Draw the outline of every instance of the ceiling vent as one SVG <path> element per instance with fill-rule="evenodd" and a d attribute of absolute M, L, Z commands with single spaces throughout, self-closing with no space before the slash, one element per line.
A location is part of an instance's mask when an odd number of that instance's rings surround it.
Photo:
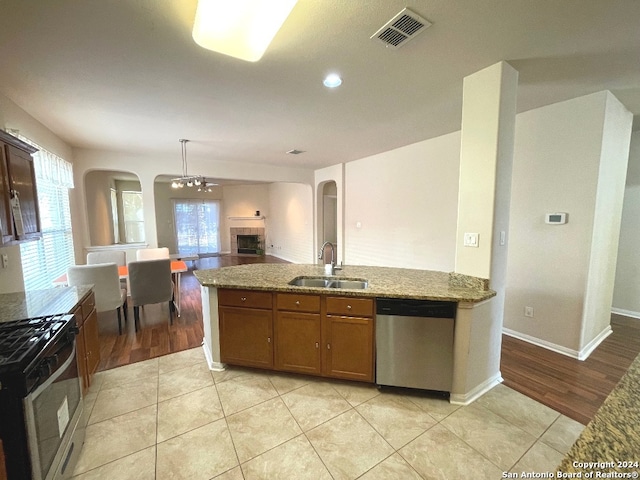
<path fill-rule="evenodd" d="M 298 155 L 305 152 L 305 151 L 300 150 L 296 149 L 293 149 L 286 152 L 287 154 Z"/>
<path fill-rule="evenodd" d="M 389 48 L 398 49 L 433 24 L 407 8 L 405 8 L 391 19 L 374 34 L 370 38 L 377 38 Z"/>

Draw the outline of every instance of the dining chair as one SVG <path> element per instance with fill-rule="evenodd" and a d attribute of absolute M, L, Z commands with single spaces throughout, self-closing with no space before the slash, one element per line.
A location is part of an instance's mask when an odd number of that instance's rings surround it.
<path fill-rule="evenodd" d="M 157 248 L 150 248 L 140 249 L 136 251 L 136 260 L 140 261 L 145 260 L 170 258 L 169 249 L 166 247 L 161 247 Z"/>
<path fill-rule="evenodd" d="M 88 265 L 104 263 L 114 263 L 119 266 L 126 266 L 126 252 L 119 250 L 114 251 L 103 251 L 87 252 L 87 263 Z"/>
<path fill-rule="evenodd" d="M 113 251 L 105 251 L 87 252 L 87 263 L 88 265 L 104 263 L 115 263 L 119 266 L 126 266 L 126 252 L 121 250 L 117 250 Z M 120 280 L 121 288 L 128 289 L 128 284 L 126 278 Z"/>
<path fill-rule="evenodd" d="M 95 306 L 98 313 L 106 311 L 116 310 L 117 312 L 119 334 L 122 334 L 121 309 L 124 310 L 125 323 L 128 319 L 127 306 L 127 290 L 121 287 L 118 270 L 118 266 L 114 263 L 102 263 L 100 264 L 70 266 L 67 271 L 68 285 L 72 286 L 87 285 L 93 285 L 95 297 Z"/>
<path fill-rule="evenodd" d="M 169 302 L 169 314 L 170 324 L 173 324 L 173 299 L 174 289 L 171 274 L 171 260 L 167 258 L 149 260 L 133 261 L 128 264 L 128 270 L 131 300 L 134 312 L 135 329 L 138 330 L 139 326 L 139 308 L 147 304 L 152 304 L 164 302 Z"/>

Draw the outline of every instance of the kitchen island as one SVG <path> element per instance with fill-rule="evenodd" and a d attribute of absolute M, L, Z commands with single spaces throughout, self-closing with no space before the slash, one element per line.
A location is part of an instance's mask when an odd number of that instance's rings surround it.
<path fill-rule="evenodd" d="M 385 267 L 355 266 L 345 266 L 331 277 L 325 276 L 323 266 L 317 265 L 283 264 L 250 264 L 207 270 L 199 270 L 193 273 L 202 285 L 202 297 L 204 328 L 204 348 L 211 370 L 223 370 L 225 366 L 220 356 L 220 311 L 228 305 L 225 295 L 222 305 L 218 294 L 235 290 L 246 292 L 262 292 L 262 296 L 255 299 L 257 307 L 254 311 L 263 315 L 263 325 L 272 320 L 270 295 L 286 294 L 290 295 L 315 296 L 336 298 L 343 297 L 354 300 L 375 302 L 375 298 L 408 298 L 412 299 L 457 302 L 455 323 L 453 353 L 453 375 L 450 402 L 458 404 L 468 404 L 501 381 L 499 366 L 500 355 L 501 323 L 492 312 L 492 299 L 496 293 L 488 288 L 488 280 L 453 273 Z M 361 289 L 312 287 L 291 285 L 290 281 L 300 277 L 324 277 L 334 279 L 367 280 L 367 288 Z M 269 345 L 265 355 L 273 355 L 273 346 Z"/>

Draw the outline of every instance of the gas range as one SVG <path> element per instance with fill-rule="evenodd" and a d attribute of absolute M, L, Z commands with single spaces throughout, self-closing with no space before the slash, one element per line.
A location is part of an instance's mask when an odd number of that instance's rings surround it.
<path fill-rule="evenodd" d="M 76 335 L 78 331 L 74 315 L 64 314 L 0 322 L 0 438 L 3 454 L 0 458 L 0 478 L 11 480 L 17 479 L 48 480 L 68 478 L 72 472 L 84 437 L 84 429 L 80 423 L 82 412 L 82 399 L 81 386 L 76 357 Z"/>
<path fill-rule="evenodd" d="M 47 366 L 50 361 L 45 360 L 47 352 L 58 340 L 60 336 L 75 336 L 77 331 L 74 315 L 52 315 L 34 318 L 0 322 L 0 389 L 11 389 L 16 394 L 24 396 L 36 387 L 38 382 L 38 377 L 48 376 Z M 39 363 L 44 360 L 44 364 Z"/>

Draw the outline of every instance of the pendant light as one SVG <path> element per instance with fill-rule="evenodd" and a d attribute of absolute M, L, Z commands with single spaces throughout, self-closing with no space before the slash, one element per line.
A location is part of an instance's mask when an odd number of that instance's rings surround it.
<path fill-rule="evenodd" d="M 182 175 L 183 176 L 171 179 L 171 188 L 178 189 L 186 187 L 198 187 L 197 191 L 212 192 L 212 187 L 217 185 L 216 183 L 210 182 L 202 175 L 188 175 L 187 156 L 187 148 L 186 144 L 190 141 L 187 139 L 179 139 L 181 146 L 182 168 Z"/>

